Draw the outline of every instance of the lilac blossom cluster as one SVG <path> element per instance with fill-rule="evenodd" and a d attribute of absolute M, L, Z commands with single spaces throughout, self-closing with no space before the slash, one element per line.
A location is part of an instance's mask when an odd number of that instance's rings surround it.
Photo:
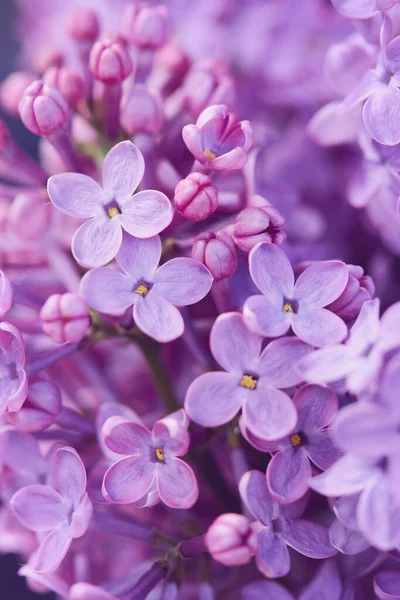
<path fill-rule="evenodd" d="M 0 86 L 0 106 L 39 139 L 39 160 L 29 155 L 0 120 L 0 317 L 0 552 L 18 554 L 26 584 L 37 594 L 52 592 L 64 600 L 400 600 L 400 211 L 400 2 L 396 0 L 229 0 L 169 1 L 164 5 L 120 0 L 18 1 L 18 25 L 21 36 L 21 70 L 11 73 Z"/>

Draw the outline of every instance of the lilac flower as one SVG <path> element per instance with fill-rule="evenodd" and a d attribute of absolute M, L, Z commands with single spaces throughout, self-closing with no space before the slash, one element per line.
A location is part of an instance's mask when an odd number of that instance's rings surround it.
<path fill-rule="evenodd" d="M 190 418 L 198 424 L 208 427 L 217 427 L 232 420 L 242 407 L 245 424 L 251 432 L 263 439 L 275 440 L 289 434 L 296 425 L 297 417 L 296 408 L 289 396 L 278 388 L 288 388 L 301 382 L 292 367 L 300 357 L 309 352 L 310 347 L 295 338 L 284 338 L 272 342 L 261 352 L 262 338 L 247 329 L 240 313 L 227 313 L 218 317 L 211 331 L 210 340 L 211 351 L 215 359 L 228 372 L 212 372 L 201 375 L 190 385 L 185 400 L 185 408 Z"/>
<path fill-rule="evenodd" d="M 190 508 L 196 502 L 198 495 L 198 485 L 192 468 L 177 457 L 187 453 L 189 447 L 188 420 L 182 409 L 156 422 L 151 432 L 142 424 L 120 417 L 113 417 L 107 420 L 102 429 L 106 446 L 114 452 L 124 457 L 110 467 L 105 474 L 103 484 L 103 495 L 111 502 L 126 504 L 141 501 L 147 496 L 151 494 L 153 504 L 160 500 L 172 508 Z"/>
<path fill-rule="evenodd" d="M 48 191 L 50 198 L 56 207 L 65 214 L 79 218 L 91 218 L 76 230 L 72 243 L 72 251 L 77 261 L 84 266 L 95 267 L 105 264 L 114 258 L 122 243 L 122 228 L 135 237 L 148 238 L 157 234 L 168 226 L 172 219 L 172 209 L 168 198 L 159 191 L 149 190 L 134 193 L 143 177 L 144 171 L 144 162 L 142 154 L 135 145 L 128 141 L 124 141 L 113 147 L 104 159 L 103 168 L 103 188 L 95 181 L 88 176 L 77 173 L 63 173 L 49 178 Z"/>
<path fill-rule="evenodd" d="M 183 318 L 176 307 L 193 304 L 201 300 L 210 290 L 212 283 L 212 276 L 206 267 L 194 259 L 181 257 L 170 260 L 157 268 L 162 250 L 160 238 L 157 236 L 143 240 L 126 235 L 115 260 L 125 273 L 104 267 L 95 269 L 87 273 L 81 281 L 81 292 L 90 306 L 99 311 L 113 315 L 120 315 L 133 304 L 133 314 L 136 325 L 146 334 L 161 342 L 168 342 L 182 335 L 184 328 Z"/>
<path fill-rule="evenodd" d="M 296 366 L 306 381 L 317 383 L 326 383 L 346 379 L 346 387 L 350 392 L 359 393 L 376 385 L 376 378 L 386 353 L 400 346 L 400 302 L 392 305 L 382 316 L 379 321 L 379 298 L 364 303 L 357 319 L 350 331 L 349 338 L 344 344 L 318 350 L 301 359 Z"/>
<path fill-rule="evenodd" d="M 330 543 L 327 529 L 319 524 L 299 518 L 304 509 L 304 500 L 287 506 L 282 506 L 273 501 L 268 491 L 265 477 L 260 471 L 250 471 L 244 474 L 239 484 L 239 489 L 243 502 L 258 522 L 258 534 L 257 539 L 256 562 L 258 569 L 267 577 L 271 578 L 284 576 L 289 572 L 291 563 L 288 546 L 300 553 L 311 558 L 326 558 L 334 555 L 337 551 Z"/>
<path fill-rule="evenodd" d="M 37 484 L 27 486 L 15 493 L 11 500 L 11 505 L 15 514 L 21 523 L 30 530 L 45 534 L 33 559 L 33 566 L 36 571 L 41 572 L 54 571 L 60 564 L 64 558 L 73 539 L 81 537 L 87 531 L 92 515 L 92 504 L 86 492 L 86 474 L 84 466 L 78 454 L 73 448 L 65 447 L 55 452 L 52 462 L 49 486 Z"/>
<path fill-rule="evenodd" d="M 318 347 L 334 344 L 344 339 L 347 333 L 347 329 L 343 321 L 335 314 L 323 308 L 339 297 L 347 284 L 348 272 L 344 263 L 337 261 L 329 261 L 313 264 L 300 275 L 295 283 L 292 267 L 284 252 L 274 244 L 262 243 L 255 246 L 249 254 L 250 273 L 254 283 L 263 294 L 249 297 L 244 304 L 243 314 L 246 323 L 250 329 L 266 337 L 278 337 L 285 334 L 291 326 L 296 335 L 305 342 Z"/>
<path fill-rule="evenodd" d="M 17 328 L 10 323 L 2 322 L 0 326 L 0 414 L 7 412 L 15 412 L 20 409 L 27 395 L 28 384 L 26 374 L 24 369 L 25 363 L 25 352 L 23 340 L 21 335 Z"/>
<path fill-rule="evenodd" d="M 268 487 L 272 497 L 277 501 L 284 504 L 292 502 L 302 497 L 308 490 L 308 482 L 311 476 L 311 468 L 309 460 L 322 470 L 328 469 L 339 457 L 340 453 L 333 442 L 330 432 L 326 427 L 330 424 L 336 414 L 338 406 L 337 398 L 333 392 L 327 388 L 315 385 L 306 385 L 297 392 L 293 399 L 297 412 L 298 417 L 296 426 L 291 435 L 279 441 L 276 445 L 279 450 L 273 457 L 267 467 L 267 479 Z"/>
<path fill-rule="evenodd" d="M 238 122 L 236 116 L 229 112 L 228 107 L 224 105 L 215 105 L 207 108 L 200 114 L 195 125 L 191 124 L 184 127 L 182 133 L 185 144 L 196 159 L 211 170 L 222 171 L 229 171 L 243 168 L 247 161 L 248 152 L 252 144 L 253 138 L 253 131 L 249 121 Z"/>

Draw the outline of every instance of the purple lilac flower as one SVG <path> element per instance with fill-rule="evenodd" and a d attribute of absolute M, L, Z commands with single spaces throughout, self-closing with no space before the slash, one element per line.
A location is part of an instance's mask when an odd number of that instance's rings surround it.
<path fill-rule="evenodd" d="M 98 268 L 88 272 L 83 278 L 81 284 L 81 292 L 90 306 L 99 311 L 113 315 L 120 315 L 133 304 L 133 314 L 136 325 L 146 334 L 161 342 L 168 342 L 182 335 L 184 328 L 184 321 L 176 306 L 186 306 L 200 301 L 210 290 L 212 283 L 212 275 L 206 267 L 194 259 L 181 257 L 173 259 L 158 267 L 162 250 L 161 239 L 157 236 L 142 240 L 126 235 L 115 259 L 123 272 L 104 267 Z"/>
<path fill-rule="evenodd" d="M 11 500 L 11 505 L 16 516 L 24 526 L 43 535 L 38 549 L 33 559 L 33 568 L 39 572 L 53 571 L 59 566 L 66 554 L 73 539 L 81 537 L 87 531 L 92 515 L 92 504 L 86 492 L 86 475 L 85 468 L 77 452 L 72 448 L 67 447 L 57 450 L 53 457 L 50 478 L 50 486 L 35 484 L 23 488 L 14 494 Z"/>
<path fill-rule="evenodd" d="M 189 445 L 189 436 L 187 432 L 188 420 L 184 411 L 180 410 L 156 422 L 151 432 L 142 424 L 119 417 L 109 418 L 103 427 L 103 435 L 106 446 L 114 452 L 124 457 L 110 467 L 105 475 L 103 483 L 103 493 L 109 501 L 123 504 L 137 502 L 148 505 L 155 504 L 160 500 L 172 508 L 190 508 L 196 502 L 198 495 L 198 485 L 192 469 L 178 457 L 187 453 Z"/>
<path fill-rule="evenodd" d="M 168 226 L 172 219 L 172 211 L 170 202 L 164 194 L 155 190 L 146 190 L 134 194 L 142 179 L 144 172 L 144 162 L 142 154 L 136 146 L 127 140 L 115 145 L 103 160 L 103 189 L 97 182 L 86 175 L 75 173 L 63 173 L 50 178 L 48 184 L 48 193 L 55 206 L 65 214 L 79 218 L 91 218 L 76 230 L 72 243 L 72 251 L 77 261 L 88 267 L 96 267 L 105 264 L 114 258 L 120 248 L 123 239 L 122 228 L 134 237 L 148 238 L 157 234 Z"/>
<path fill-rule="evenodd" d="M 242 478 L 239 484 L 239 490 L 243 501 L 250 512 L 258 522 L 258 528 L 256 558 L 257 567 L 265 576 L 271 578 L 284 576 L 289 572 L 291 561 L 288 546 L 300 553 L 311 558 L 326 558 L 334 555 L 337 551 L 330 543 L 327 529 L 319 524 L 300 518 L 304 508 L 304 502 L 301 500 L 291 505 L 283 506 L 274 502 L 269 493 L 265 477 L 260 471 L 248 471 Z"/>
<path fill-rule="evenodd" d="M 262 243 L 255 246 L 249 254 L 249 266 L 252 279 L 262 294 L 249 297 L 245 302 L 243 312 L 245 321 L 249 328 L 265 337 L 278 337 L 285 334 L 291 326 L 296 335 L 305 342 L 318 347 L 334 344 L 343 340 L 348 332 L 343 321 L 333 313 L 323 308 L 340 296 L 347 284 L 348 273 L 344 264 L 338 261 L 328 261 L 311 265 L 301 274 L 295 283 L 292 267 L 284 252 L 274 244 Z"/>
<path fill-rule="evenodd" d="M 211 331 L 210 338 L 210 348 L 215 359 L 227 372 L 212 372 L 201 375 L 189 387 L 185 400 L 185 408 L 190 418 L 195 422 L 207 427 L 216 427 L 229 422 L 241 409 L 246 426 L 255 435 L 266 440 L 275 440 L 287 435 L 294 429 L 297 419 L 297 412 L 294 404 L 288 395 L 279 389 L 292 387 L 300 382 L 292 367 L 300 357 L 310 351 L 310 347 L 295 338 L 284 338 L 272 342 L 261 352 L 262 338 L 248 330 L 240 313 L 227 313 L 218 317 Z"/>

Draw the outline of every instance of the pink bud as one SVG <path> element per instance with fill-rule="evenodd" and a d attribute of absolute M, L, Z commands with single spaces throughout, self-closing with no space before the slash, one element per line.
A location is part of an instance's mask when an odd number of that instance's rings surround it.
<path fill-rule="evenodd" d="M 125 25 L 124 31 L 127 39 L 141 49 L 152 50 L 156 50 L 162 46 L 167 42 L 170 31 L 169 17 L 167 8 L 163 5 L 151 6 L 144 3 L 137 4 L 131 4 L 126 8 L 124 21 Z"/>
<path fill-rule="evenodd" d="M 176 41 L 170 41 L 156 53 L 154 61 L 155 67 L 167 70 L 173 72 L 178 77 L 182 77 L 186 72 L 189 66 L 189 58 L 181 46 Z"/>
<path fill-rule="evenodd" d="M 37 135 L 46 136 L 53 134 L 65 126 L 68 120 L 69 114 L 69 107 L 63 95 L 55 88 L 40 81 L 35 81 L 26 89 L 19 104 L 19 112 L 24 125 L 33 133 Z"/>
<path fill-rule="evenodd" d="M 99 33 L 99 21 L 96 12 L 90 9 L 77 9 L 72 11 L 68 14 L 67 21 L 67 30 L 69 35 L 75 39 L 80 41 L 89 42 L 95 41 Z"/>
<path fill-rule="evenodd" d="M 131 135 L 138 133 L 143 133 L 154 134 L 159 132 L 164 122 L 164 116 L 162 104 L 159 98 L 154 94 L 148 91 L 145 85 L 139 84 L 134 87 L 130 96 L 124 103 L 121 115 L 121 123 L 124 129 Z"/>
<path fill-rule="evenodd" d="M 215 211 L 218 205 L 218 191 L 216 187 L 212 185 L 212 181 L 210 177 L 204 174 L 195 172 L 179 182 L 175 190 L 175 204 L 177 209 L 182 215 L 191 220 L 200 221 L 205 219 Z"/>
<path fill-rule="evenodd" d="M 90 326 L 91 322 L 90 314 L 86 303 L 83 298 L 75 294 L 67 293 L 62 295 L 58 294 L 50 296 L 43 306 L 40 313 L 40 317 L 42 321 L 43 329 L 48 336 L 58 343 L 73 342 L 79 342 L 86 334 Z"/>
<path fill-rule="evenodd" d="M 229 235 L 225 232 L 221 231 L 216 234 L 210 230 L 206 230 L 198 235 L 195 240 L 192 250 L 192 257 L 205 265 L 209 269 L 215 280 L 220 280 L 231 276 L 235 271 L 237 267 L 237 255 L 234 243 Z"/>
<path fill-rule="evenodd" d="M 254 535 L 250 522 L 245 516 L 231 513 L 227 513 L 219 516 L 212 524 L 207 531 L 205 541 L 209 552 L 215 560 L 229 566 L 237 566 L 247 564 L 251 559 L 254 554 Z"/>
<path fill-rule="evenodd" d="M 0 270 L 0 317 L 3 317 L 5 313 L 9 311 L 12 305 L 13 299 L 13 295 L 11 283 L 3 271 Z"/>
<path fill-rule="evenodd" d="M 55 423 L 61 409 L 62 402 L 60 388 L 55 384 L 46 380 L 38 380 L 29 384 L 28 395 L 21 409 L 17 412 L 7 414 L 7 422 L 12 424 L 19 430 L 32 432 L 36 431 L 40 431 L 49 427 Z"/>
<path fill-rule="evenodd" d="M 63 95 L 71 107 L 75 107 L 82 98 L 83 98 L 85 90 L 85 85 L 83 80 L 79 73 L 76 72 L 64 67 L 51 67 L 44 75 L 42 79 L 44 83 L 48 84 L 58 89 Z"/>
<path fill-rule="evenodd" d="M 256 243 L 263 242 L 270 242 L 280 246 L 286 238 L 285 234 L 281 231 L 281 227 L 284 223 L 284 219 L 276 209 L 270 206 L 266 205 L 257 207 L 250 207 L 243 210 L 237 215 L 236 223 L 234 224 L 232 236 L 234 241 L 239 248 L 245 252 L 249 252 Z"/>
<path fill-rule="evenodd" d="M 120 36 L 115 33 L 105 36 L 94 44 L 90 53 L 90 69 L 94 77 L 104 83 L 109 85 L 122 83 L 131 73 L 133 68 L 126 41 Z"/>
<path fill-rule="evenodd" d="M 341 295 L 332 303 L 325 307 L 335 313 L 347 323 L 352 321 L 357 318 L 365 301 L 371 300 L 375 294 L 375 286 L 371 276 L 365 276 L 362 267 L 354 265 L 347 265 L 349 273 L 347 285 Z"/>
<path fill-rule="evenodd" d="M 35 70 L 40 73 L 44 73 L 48 69 L 53 66 L 62 66 L 64 59 L 63 55 L 57 48 L 50 46 L 43 46 L 36 53 L 34 59 L 35 60 L 34 64 Z"/>
<path fill-rule="evenodd" d="M 21 71 L 12 72 L 8 77 L 5 78 L 0 87 L 0 101 L 2 106 L 7 113 L 13 116 L 19 116 L 18 107 L 20 101 L 26 89 L 36 78 L 33 74 Z"/>

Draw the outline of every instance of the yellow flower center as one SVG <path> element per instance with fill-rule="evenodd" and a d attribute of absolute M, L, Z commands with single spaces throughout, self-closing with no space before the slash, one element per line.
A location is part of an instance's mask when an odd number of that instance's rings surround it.
<path fill-rule="evenodd" d="M 286 313 L 294 313 L 293 308 L 290 303 L 285 303 L 282 308 L 283 312 Z"/>
<path fill-rule="evenodd" d="M 157 459 L 161 462 L 164 462 L 164 456 L 163 449 L 161 448 L 156 448 L 155 451 Z"/>
<path fill-rule="evenodd" d="M 120 214 L 120 212 L 117 207 L 112 207 L 108 209 L 107 213 L 110 219 L 111 219 Z"/>
<path fill-rule="evenodd" d="M 251 375 L 246 374 L 241 378 L 240 385 L 240 386 L 248 389 L 253 390 L 256 388 L 257 384 L 257 378 Z"/>
<path fill-rule="evenodd" d="M 294 434 L 290 436 L 290 440 L 293 446 L 296 447 L 300 445 L 301 443 L 301 438 L 299 434 Z"/>
<path fill-rule="evenodd" d="M 149 290 L 145 285 L 141 284 L 134 290 L 134 293 L 136 293 L 144 297 L 146 296 Z"/>
<path fill-rule="evenodd" d="M 203 154 L 205 158 L 210 159 L 208 160 L 213 160 L 218 156 L 214 152 L 208 149 L 206 149 Z"/>

